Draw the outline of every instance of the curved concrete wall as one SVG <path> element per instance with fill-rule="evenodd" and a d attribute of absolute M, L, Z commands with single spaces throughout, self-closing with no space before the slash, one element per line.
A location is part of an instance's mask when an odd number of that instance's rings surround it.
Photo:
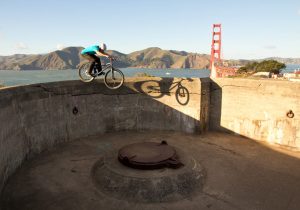
<path fill-rule="evenodd" d="M 286 81 L 235 79 L 202 79 L 156 78 L 149 77 L 143 78 L 127 79 L 126 84 L 118 90 L 108 90 L 100 80 L 88 84 L 77 81 L 60 82 L 9 88 L 0 90 L 0 192 L 7 178 L 21 165 L 23 161 L 58 143 L 70 141 L 89 136 L 110 132 L 126 130 L 171 130 L 192 133 L 200 133 L 208 129 L 208 124 L 211 130 L 229 131 L 256 140 L 265 141 L 290 147 L 300 149 L 300 102 L 300 83 L 294 83 Z M 289 118 L 286 114 L 290 109 L 294 114 L 293 118 Z"/>
<path fill-rule="evenodd" d="M 191 133 L 198 133 L 207 128 L 208 116 L 207 112 L 209 95 L 209 79 L 184 79 L 140 78 L 126 81 L 125 85 L 118 90 L 109 90 L 99 80 L 88 84 L 77 81 L 73 81 L 41 84 L 9 88 L 0 90 L 0 192 L 7 178 L 27 159 L 56 144 L 102 133 L 125 130 L 173 130 Z M 183 94 L 178 92 L 178 89 L 183 90 Z M 205 100 L 205 104 L 200 102 Z"/>
<path fill-rule="evenodd" d="M 269 80 L 239 79 L 224 78 L 220 79 L 213 79 L 211 89 L 210 124 L 210 128 L 216 130 L 227 131 L 231 131 L 237 134 L 245 136 L 252 139 L 281 145 L 298 150 L 300 149 L 300 82 L 294 82 L 275 80 Z M 287 113 L 291 110 L 294 113 L 288 117 Z"/>

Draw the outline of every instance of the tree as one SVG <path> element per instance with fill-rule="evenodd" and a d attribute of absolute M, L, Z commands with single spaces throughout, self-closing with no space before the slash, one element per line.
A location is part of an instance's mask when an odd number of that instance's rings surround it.
<path fill-rule="evenodd" d="M 287 67 L 286 66 L 286 65 L 277 61 L 273 60 L 265 60 L 261 62 L 253 62 L 249 63 L 245 66 L 241 67 L 238 71 L 240 73 L 258 72 L 270 72 L 276 74 L 280 73 L 281 70 Z"/>
<path fill-rule="evenodd" d="M 245 73 L 248 73 L 255 72 L 256 68 L 256 66 L 259 64 L 256 62 L 250 62 L 248 63 L 244 66 L 243 66 L 238 69 L 238 73 L 243 73 L 241 74 Z"/>
<path fill-rule="evenodd" d="M 270 72 L 275 74 L 279 74 L 282 69 L 286 68 L 286 65 L 283 63 L 277 62 L 279 61 L 271 60 L 266 60 L 261 62 L 257 65 L 256 72 Z"/>
<path fill-rule="evenodd" d="M 240 67 L 237 72 L 237 73 L 241 74 L 248 73 L 248 69 L 244 66 L 242 67 Z"/>

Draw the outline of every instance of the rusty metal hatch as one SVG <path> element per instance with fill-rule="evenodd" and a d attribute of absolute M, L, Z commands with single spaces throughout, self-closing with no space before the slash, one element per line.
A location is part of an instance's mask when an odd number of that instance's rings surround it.
<path fill-rule="evenodd" d="M 166 141 L 162 141 L 161 143 L 151 142 L 134 143 L 123 147 L 119 150 L 118 157 L 119 161 L 123 164 L 130 167 L 140 169 L 157 169 L 166 167 L 173 168 L 177 168 L 183 165 L 179 160 L 179 159 L 174 148 L 168 145 Z"/>

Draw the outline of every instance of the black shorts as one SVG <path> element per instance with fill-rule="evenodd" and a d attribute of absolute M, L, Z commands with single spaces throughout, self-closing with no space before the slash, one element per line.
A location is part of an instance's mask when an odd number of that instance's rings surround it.
<path fill-rule="evenodd" d="M 101 66 L 101 63 L 100 58 L 96 56 L 93 54 L 81 54 L 82 57 L 90 61 L 91 62 L 95 62 L 100 64 Z"/>
<path fill-rule="evenodd" d="M 89 73 L 91 74 L 93 69 L 95 65 L 96 62 L 98 65 L 97 67 L 99 71 L 102 71 L 101 61 L 99 57 L 98 57 L 93 54 L 81 54 L 81 56 L 91 62 L 92 62 L 92 65 L 90 66 Z"/>

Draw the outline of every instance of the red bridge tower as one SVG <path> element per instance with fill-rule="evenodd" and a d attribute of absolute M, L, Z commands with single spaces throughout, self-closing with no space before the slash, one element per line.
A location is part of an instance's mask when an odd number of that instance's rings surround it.
<path fill-rule="evenodd" d="M 237 68 L 231 67 L 227 66 L 229 65 L 227 64 L 222 61 L 221 54 L 222 38 L 221 40 L 222 35 L 221 24 L 213 24 L 213 33 L 211 49 L 210 67 L 211 71 L 211 78 L 222 77 L 232 76 L 236 74 Z"/>
<path fill-rule="evenodd" d="M 210 70 L 211 69 L 212 71 L 212 65 L 220 65 L 222 63 L 221 56 L 221 24 L 213 24 L 213 33 L 211 49 Z"/>

